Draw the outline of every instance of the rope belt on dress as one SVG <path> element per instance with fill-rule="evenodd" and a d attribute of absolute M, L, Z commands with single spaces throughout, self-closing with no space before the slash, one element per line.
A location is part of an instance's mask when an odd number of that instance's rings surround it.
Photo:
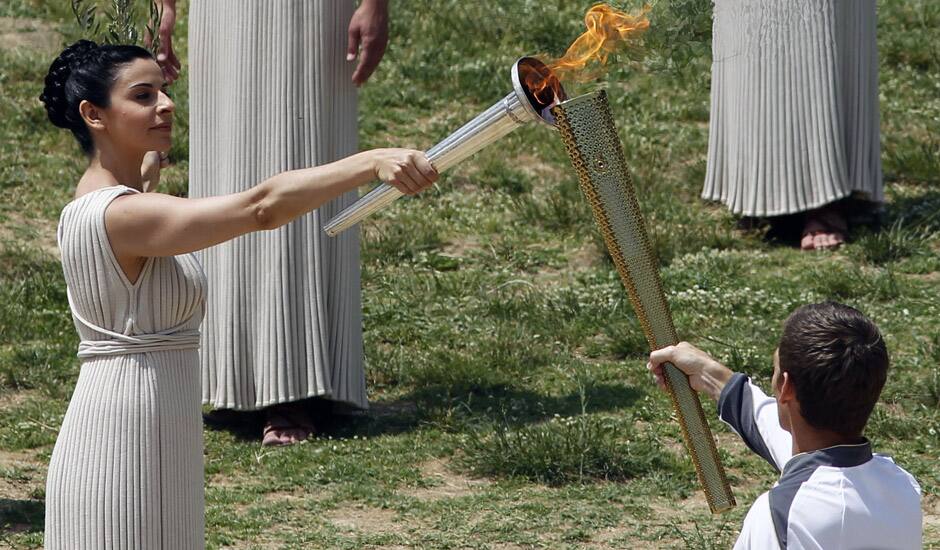
<path fill-rule="evenodd" d="M 73 302 L 70 292 L 67 288 L 67 297 L 73 315 L 81 324 L 94 331 L 110 336 L 113 340 L 82 340 L 79 345 L 78 358 L 86 358 L 96 356 L 110 356 L 172 350 L 179 350 L 198 349 L 200 342 L 200 332 L 196 329 L 185 329 L 180 325 L 166 330 L 148 334 L 128 335 L 111 331 L 98 326 L 83 318 L 78 312 Z"/>

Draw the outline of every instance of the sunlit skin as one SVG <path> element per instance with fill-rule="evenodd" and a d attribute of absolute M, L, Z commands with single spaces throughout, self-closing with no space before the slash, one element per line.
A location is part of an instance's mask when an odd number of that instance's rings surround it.
<path fill-rule="evenodd" d="M 153 175 L 154 161 L 158 159 L 158 155 L 152 155 L 145 166 L 143 161 L 148 152 L 166 153 L 170 150 L 172 124 L 175 105 L 166 92 L 162 69 L 153 60 L 138 59 L 129 63 L 118 72 L 110 97 L 110 106 L 106 108 L 96 106 L 86 100 L 80 103 L 79 110 L 92 135 L 95 145 L 95 150 L 88 168 L 78 184 L 77 195 L 104 186 L 122 184 L 142 190 L 143 172 Z"/>
<path fill-rule="evenodd" d="M 827 430 L 818 429 L 808 424 L 801 415 L 799 402 L 796 397 L 796 390 L 788 372 L 781 372 L 779 364 L 779 350 L 775 350 L 773 358 L 774 369 L 771 381 L 774 396 L 777 402 L 778 419 L 780 426 L 792 435 L 792 455 L 808 452 L 836 445 L 858 443 L 862 434 L 849 437 Z M 665 375 L 663 371 L 665 363 L 671 363 L 688 375 L 691 387 L 698 392 L 705 393 L 717 401 L 723 389 L 734 373 L 705 352 L 686 342 L 681 343 L 652 352 L 647 366 L 653 375 L 656 382 L 662 389 L 666 389 Z"/>
<path fill-rule="evenodd" d="M 147 258 L 172 256 L 201 250 L 250 232 L 277 228 L 342 194 L 377 179 L 392 185 L 404 194 L 414 194 L 432 185 L 438 174 L 422 152 L 404 149 L 377 149 L 362 152 L 329 164 L 277 174 L 243 192 L 207 198 L 189 199 L 156 193 L 127 194 L 114 199 L 105 212 L 105 224 L 112 249 L 129 282 L 135 282 Z M 161 165 L 159 154 L 170 150 L 174 104 L 167 94 L 162 70 L 153 59 L 137 59 L 120 67 L 110 93 L 110 105 L 103 107 L 82 100 L 79 110 L 92 136 L 94 148 L 89 164 L 76 189 L 76 198 L 101 188 L 123 185 L 142 191 L 152 190 L 158 179 Z"/>

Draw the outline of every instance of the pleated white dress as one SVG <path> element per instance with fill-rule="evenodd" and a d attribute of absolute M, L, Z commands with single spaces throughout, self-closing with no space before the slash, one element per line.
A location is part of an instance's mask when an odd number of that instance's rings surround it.
<path fill-rule="evenodd" d="M 202 197 L 242 191 L 281 171 L 324 164 L 357 151 L 357 102 L 351 76 L 354 64 L 345 60 L 346 33 L 355 4 L 349 0 L 192 0 L 189 28 L 190 76 L 190 197 Z M 354 191 L 277 230 L 250 234 L 209 249 L 200 255 L 211 287 L 201 351 L 203 402 L 217 408 L 252 410 L 320 395 L 360 408 L 367 406 L 363 361 L 358 232 L 355 228 L 333 239 L 324 234 L 321 226 L 358 197 Z"/>
<path fill-rule="evenodd" d="M 724 202 L 733 213 L 748 216 L 773 216 L 807 211 L 848 196 L 879 202 L 884 201 L 880 148 L 875 0 L 714 0 L 711 114 L 707 173 L 702 198 Z"/>
<path fill-rule="evenodd" d="M 193 255 L 148 259 L 138 279 L 130 283 L 115 259 L 105 230 L 104 211 L 115 197 L 137 191 L 120 185 L 91 192 L 68 204 L 61 214 L 58 239 L 73 318 L 81 340 L 78 354 L 82 361 L 79 377 L 51 457 L 46 483 L 45 548 L 52 550 L 143 549 L 199 549 L 204 547 L 203 447 L 198 362 L 199 326 L 203 318 L 206 289 L 205 277 Z"/>

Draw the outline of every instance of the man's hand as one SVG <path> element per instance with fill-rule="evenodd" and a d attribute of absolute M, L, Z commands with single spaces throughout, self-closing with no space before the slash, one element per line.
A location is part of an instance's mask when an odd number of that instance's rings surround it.
<path fill-rule="evenodd" d="M 352 77 L 354 84 L 359 87 L 366 82 L 380 62 L 385 52 L 388 40 L 388 0 L 362 0 L 361 4 L 351 18 L 348 30 L 348 36 L 347 61 L 353 61 L 359 55 L 359 62 Z"/>
<path fill-rule="evenodd" d="M 658 385 L 666 389 L 664 369 L 664 363 L 671 363 L 689 377 L 691 387 L 698 392 L 703 392 L 718 400 L 722 390 L 733 374 L 731 370 L 719 363 L 705 352 L 686 342 L 682 342 L 677 345 L 668 347 L 652 352 L 647 367 L 653 374 Z"/>
<path fill-rule="evenodd" d="M 181 65 L 172 48 L 172 35 L 175 25 L 176 20 L 175 5 L 175 0 L 162 0 L 162 8 L 163 14 L 158 28 L 159 44 L 156 61 L 160 66 L 163 71 L 167 84 L 172 84 L 179 76 Z"/>

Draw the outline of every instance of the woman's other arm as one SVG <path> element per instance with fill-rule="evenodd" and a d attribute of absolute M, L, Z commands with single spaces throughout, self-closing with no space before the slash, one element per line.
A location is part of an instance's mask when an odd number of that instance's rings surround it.
<path fill-rule="evenodd" d="M 172 42 L 172 35 L 176 21 L 176 0 L 163 0 L 159 3 L 162 7 L 162 16 L 158 27 L 159 47 L 156 55 L 156 59 L 158 63 L 163 70 L 165 78 L 168 84 L 172 84 L 179 76 L 181 68 L 181 63 L 173 51 Z"/>

